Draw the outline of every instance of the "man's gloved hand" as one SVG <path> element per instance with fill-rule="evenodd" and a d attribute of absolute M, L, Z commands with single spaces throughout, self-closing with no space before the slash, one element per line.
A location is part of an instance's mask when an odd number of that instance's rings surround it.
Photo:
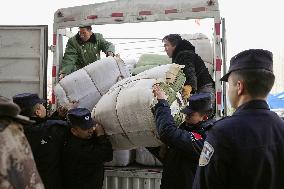
<path fill-rule="evenodd" d="M 190 96 L 192 91 L 192 87 L 189 85 L 185 85 L 183 88 L 182 92 L 182 96 L 184 100 L 187 100 Z"/>

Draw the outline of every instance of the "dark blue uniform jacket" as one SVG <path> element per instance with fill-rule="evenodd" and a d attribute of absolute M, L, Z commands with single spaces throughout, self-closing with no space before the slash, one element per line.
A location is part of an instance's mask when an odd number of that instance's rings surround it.
<path fill-rule="evenodd" d="M 63 148 L 66 137 L 67 131 L 67 124 L 65 121 L 55 120 L 35 119 L 36 123 L 32 125 L 24 125 L 24 132 L 27 138 L 32 150 L 38 171 L 42 179 L 44 185 L 46 189 L 61 189 L 62 187 L 61 167 L 62 163 L 61 161 L 62 157 Z"/>
<path fill-rule="evenodd" d="M 196 125 L 193 127 L 185 126 L 185 122 L 178 128 L 175 124 L 174 120 L 171 114 L 171 111 L 168 104 L 166 100 L 159 100 L 155 107 L 155 115 L 158 134 L 159 134 L 161 141 L 165 143 L 168 147 L 164 163 L 163 172 L 162 178 L 161 189 L 191 189 L 198 162 L 199 156 L 202 149 L 205 136 L 205 131 L 201 125 Z"/>
<path fill-rule="evenodd" d="M 104 163 L 112 160 L 113 154 L 112 146 L 109 140 L 106 136 L 94 136 L 90 139 L 82 139 L 78 138 L 70 133 L 66 144 L 64 148 L 64 161 L 63 165 L 64 169 L 64 188 L 69 189 L 101 189 L 103 185 L 104 175 Z"/>
<path fill-rule="evenodd" d="M 207 136 L 200 159 L 193 188 L 196 189 L 284 189 L 284 122 L 277 114 L 269 110 L 267 103 L 261 100 L 254 100 L 240 106 L 233 115 L 216 122 L 214 126 L 208 131 Z"/>

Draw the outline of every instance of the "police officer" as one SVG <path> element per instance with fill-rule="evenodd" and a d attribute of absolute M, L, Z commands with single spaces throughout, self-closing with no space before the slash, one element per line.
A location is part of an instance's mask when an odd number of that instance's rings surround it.
<path fill-rule="evenodd" d="M 46 189 L 61 189 L 62 187 L 61 163 L 63 148 L 66 137 L 68 127 L 67 126 L 67 122 L 59 120 L 48 120 L 46 116 L 46 110 L 43 104 L 45 100 L 39 98 L 37 94 L 29 93 L 22 93 L 14 96 L 13 101 L 21 107 L 21 115 L 27 116 L 36 123 L 24 126 L 24 132 L 28 140 L 30 145 L 36 162 L 37 168 L 41 177 L 43 182 Z"/>
<path fill-rule="evenodd" d="M 22 130 L 22 124 L 32 123 L 26 118 L 18 115 L 21 109 L 9 99 L 2 96 L 0 96 L 0 161 L 0 188 L 3 189 L 13 188 L 20 189 L 30 188 L 31 189 L 44 189 L 41 179 L 38 173 L 30 147 L 28 142 Z"/>
<path fill-rule="evenodd" d="M 275 113 L 270 111 L 266 98 L 274 83 L 275 77 L 273 73 L 273 60 L 272 53 L 266 50 L 258 49 L 251 49 L 242 52 L 233 57 L 230 62 L 229 72 L 220 79 L 228 83 L 228 94 L 232 107 L 237 109 L 232 116 L 217 121 L 213 127 L 209 130 L 199 161 L 199 166 L 193 186 L 194 189 L 237 189 L 241 188 L 256 189 L 284 189 L 284 121 Z"/>
<path fill-rule="evenodd" d="M 198 161 L 202 148 L 205 137 L 205 129 L 203 126 L 204 122 L 212 112 L 210 93 L 205 93 L 195 94 L 190 97 L 188 101 L 188 106 L 180 112 L 186 114 L 185 122 L 184 122 L 178 127 L 177 127 L 171 114 L 171 110 L 168 103 L 167 103 L 165 94 L 156 84 L 153 88 L 154 95 L 158 98 L 158 102 L 155 107 L 155 113 L 156 125 L 158 133 L 162 142 L 168 146 L 165 159 L 163 163 L 163 172 L 161 184 L 161 189 L 190 189 L 192 185 L 198 163 Z"/>
<path fill-rule="evenodd" d="M 84 108 L 74 108 L 76 109 L 69 110 L 67 114 L 67 118 L 70 126 L 71 126 L 69 136 L 66 145 L 64 149 L 64 188 L 73 189 L 101 189 L 103 185 L 104 175 L 104 163 L 112 160 L 113 154 L 112 146 L 109 140 L 105 134 L 103 127 L 97 123 L 91 118 L 91 114 L 89 110 Z"/>

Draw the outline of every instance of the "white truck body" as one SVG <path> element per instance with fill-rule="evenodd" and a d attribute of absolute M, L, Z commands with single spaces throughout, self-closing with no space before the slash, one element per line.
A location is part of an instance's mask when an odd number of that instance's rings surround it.
<path fill-rule="evenodd" d="M 219 80 L 226 69 L 225 65 L 226 59 L 226 44 L 224 19 L 221 19 L 219 8 L 217 0 L 161 0 L 157 1 L 149 0 L 118 0 L 107 2 L 60 9 L 54 13 L 53 36 L 53 44 L 51 48 L 53 52 L 52 83 L 52 88 L 58 83 L 58 75 L 63 56 L 64 49 L 63 42 L 63 36 L 71 36 L 68 28 L 77 27 L 81 25 L 99 25 L 148 22 L 170 21 L 177 20 L 202 19 L 212 18 L 213 37 L 214 75 L 216 94 L 216 117 L 219 118 L 226 114 L 226 108 L 225 88 Z M 0 26 L 0 94 L 4 96 L 11 97 L 17 93 L 24 92 L 35 92 L 45 99 L 47 87 L 47 51 L 48 47 L 47 42 L 47 26 Z M 161 180 L 162 172 L 161 168 L 145 167 L 139 168 L 135 167 L 115 168 L 108 168 L 105 172 L 104 189 L 159 189 Z M 53 93 L 51 101 L 54 109 L 56 106 L 56 100 Z"/>
<path fill-rule="evenodd" d="M 217 0 L 195 0 L 191 1 L 187 0 L 161 0 L 157 1 L 149 0 L 119 0 L 108 2 L 60 9 L 54 14 L 53 41 L 53 74 L 52 83 L 54 87 L 58 81 L 58 75 L 63 55 L 63 36 L 70 36 L 70 32 L 67 28 L 77 27 L 81 25 L 96 25 L 117 24 L 130 23 L 153 22 L 178 20 L 199 19 L 212 18 L 213 38 L 214 72 L 214 76 L 216 92 L 216 117 L 219 118 L 226 114 L 226 107 L 225 88 L 219 80 L 222 74 L 226 70 L 224 62 L 226 62 L 226 44 L 224 19 L 221 19 Z M 104 189 L 159 189 L 161 180 L 162 172 L 161 168 L 133 168 L 129 167 L 123 168 L 117 168 L 113 167 L 105 171 Z M 53 94 L 52 104 L 56 108 L 56 101 Z"/>
<path fill-rule="evenodd" d="M 60 9 L 55 12 L 53 30 L 53 49 L 54 53 L 53 58 L 53 72 L 52 85 L 55 86 L 58 80 L 58 75 L 63 55 L 63 37 L 70 34 L 68 28 L 77 27 L 83 25 L 96 25 L 117 24 L 130 23 L 153 22 L 178 20 L 201 19 L 212 18 L 213 37 L 214 71 L 214 76 L 216 92 L 216 99 L 217 119 L 223 116 L 226 110 L 223 108 L 226 104 L 225 93 L 223 93 L 223 87 L 220 81 L 222 71 L 225 72 L 225 67 L 223 63 L 225 59 L 226 50 L 225 45 L 226 41 L 225 36 L 225 29 L 223 20 L 221 20 L 219 8 L 217 0 L 195 0 L 191 1 L 185 0 L 162 0 L 158 1 L 146 0 L 142 1 L 138 0 L 119 0 L 115 1 L 112 1 L 81 6 Z M 55 95 L 52 95 L 53 108 L 56 104 Z"/>

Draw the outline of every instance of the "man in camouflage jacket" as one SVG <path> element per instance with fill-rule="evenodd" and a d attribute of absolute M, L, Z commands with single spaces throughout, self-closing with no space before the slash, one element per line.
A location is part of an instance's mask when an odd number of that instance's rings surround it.
<path fill-rule="evenodd" d="M 10 100 L 0 95 L 0 161 L 0 189 L 44 189 L 40 176 L 39 176 L 29 144 L 23 132 L 22 124 L 20 123 L 29 122 L 29 120 L 19 116 L 18 115 L 20 111 L 19 107 Z"/>

